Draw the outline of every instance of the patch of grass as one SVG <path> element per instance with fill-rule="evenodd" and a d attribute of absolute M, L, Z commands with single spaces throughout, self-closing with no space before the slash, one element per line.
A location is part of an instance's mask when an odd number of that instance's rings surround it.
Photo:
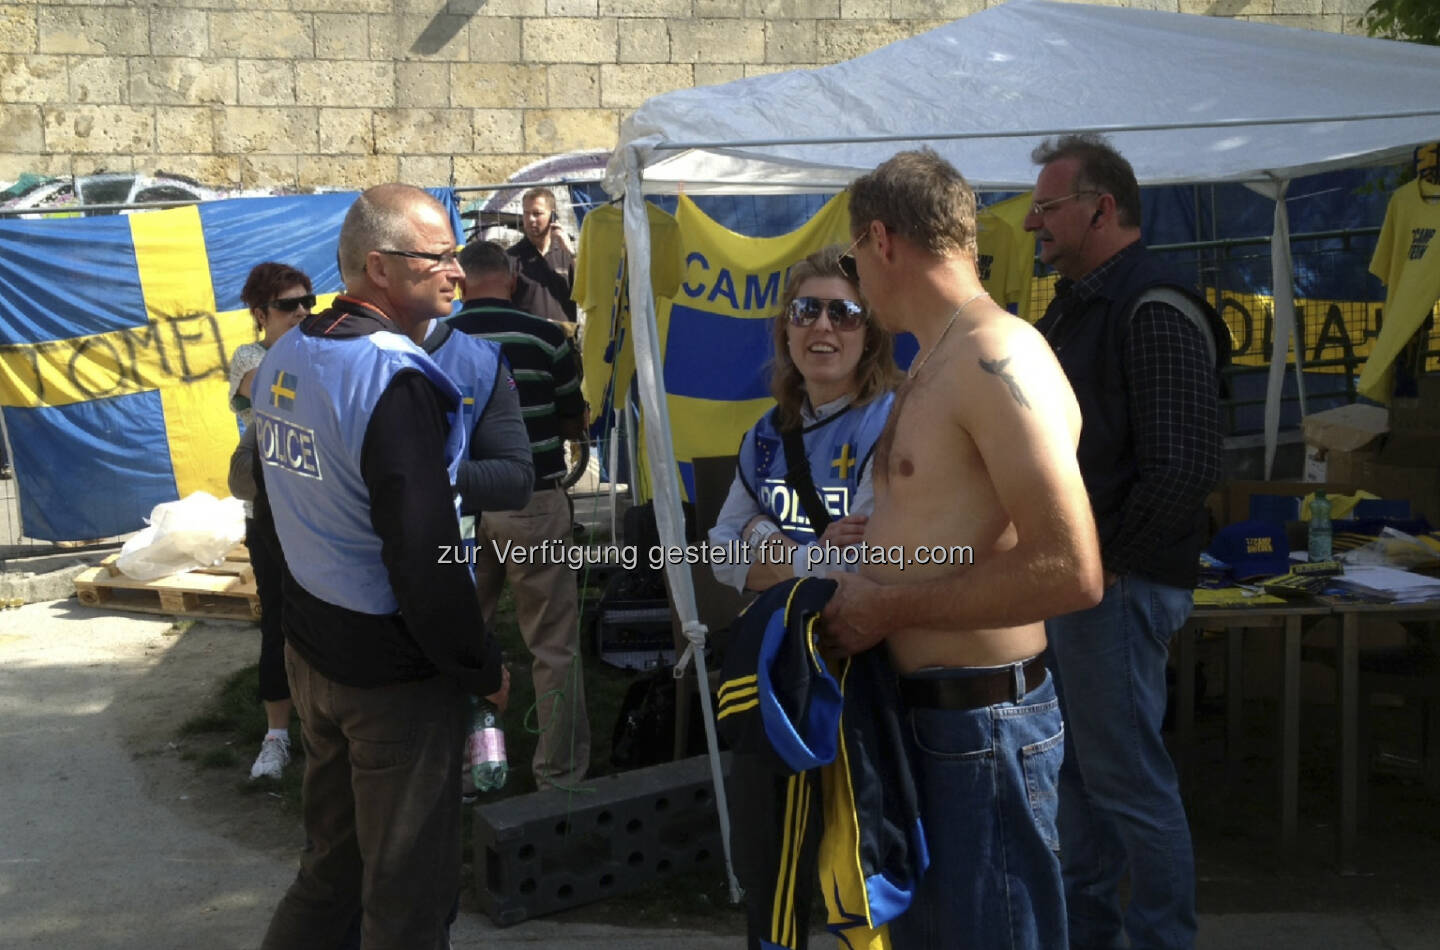
<path fill-rule="evenodd" d="M 290 729 L 292 760 L 279 781 L 248 782 L 249 764 L 257 753 L 268 728 L 264 710 L 259 698 L 258 663 L 240 669 L 227 678 L 202 710 L 184 721 L 177 731 L 183 741 L 179 757 L 205 769 L 233 769 L 240 789 L 246 794 L 276 792 L 290 806 L 299 811 L 304 767 L 298 719 L 292 718 Z"/>

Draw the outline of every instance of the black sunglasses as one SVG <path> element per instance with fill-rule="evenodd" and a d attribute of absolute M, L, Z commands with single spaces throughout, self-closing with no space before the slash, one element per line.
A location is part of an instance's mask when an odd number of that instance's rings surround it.
<path fill-rule="evenodd" d="M 299 296 L 283 298 L 278 298 L 270 302 L 269 307 L 284 312 L 292 312 L 302 306 L 308 311 L 314 310 L 317 300 L 316 296 L 312 293 Z"/>
<path fill-rule="evenodd" d="M 787 314 L 790 325 L 800 328 L 808 327 L 815 323 L 822 313 L 827 314 L 830 324 L 837 330 L 854 330 L 864 325 L 866 313 L 864 307 L 857 302 L 846 299 L 828 299 L 810 296 L 796 297 L 789 306 Z"/>

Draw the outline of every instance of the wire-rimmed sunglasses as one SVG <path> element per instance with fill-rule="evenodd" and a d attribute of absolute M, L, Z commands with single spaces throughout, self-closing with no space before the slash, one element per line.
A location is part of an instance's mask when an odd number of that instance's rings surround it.
<path fill-rule="evenodd" d="M 302 306 L 308 311 L 313 311 L 317 301 L 316 295 L 311 293 L 298 296 L 279 298 L 271 301 L 268 306 L 282 312 L 292 312 Z"/>
<path fill-rule="evenodd" d="M 393 249 L 380 249 L 378 253 L 429 262 L 432 270 L 459 265 L 456 251 L 436 252 L 428 252 Z"/>
<path fill-rule="evenodd" d="M 832 327 L 841 331 L 855 330 L 864 325 L 866 318 L 865 308 L 858 302 L 846 299 L 829 299 L 811 296 L 796 297 L 790 304 L 787 310 L 787 319 L 792 326 L 803 328 L 813 325 L 823 313 L 827 316 Z"/>
<path fill-rule="evenodd" d="M 837 265 L 842 275 L 853 283 L 859 283 L 858 267 L 853 253 L 869 234 L 868 229 L 854 240 L 850 246 L 840 255 L 837 261 Z"/>

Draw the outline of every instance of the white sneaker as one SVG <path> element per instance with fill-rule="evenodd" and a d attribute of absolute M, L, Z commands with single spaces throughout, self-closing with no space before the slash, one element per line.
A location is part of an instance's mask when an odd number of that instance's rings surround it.
<path fill-rule="evenodd" d="M 250 779 L 268 778 L 278 780 L 290 759 L 289 739 L 279 737 L 266 737 L 250 772 Z"/>

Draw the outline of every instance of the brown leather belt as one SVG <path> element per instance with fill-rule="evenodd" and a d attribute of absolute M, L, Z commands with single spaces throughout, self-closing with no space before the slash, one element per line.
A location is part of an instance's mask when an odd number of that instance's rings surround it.
<path fill-rule="evenodd" d="M 901 677 L 899 681 L 899 693 L 907 707 L 958 710 L 977 709 L 1006 702 L 1018 702 L 1025 693 L 1017 693 L 1013 668 L 1008 666 L 990 673 L 959 677 Z M 1027 693 L 1044 683 L 1047 672 L 1042 659 L 1036 656 L 1022 666 Z"/>

